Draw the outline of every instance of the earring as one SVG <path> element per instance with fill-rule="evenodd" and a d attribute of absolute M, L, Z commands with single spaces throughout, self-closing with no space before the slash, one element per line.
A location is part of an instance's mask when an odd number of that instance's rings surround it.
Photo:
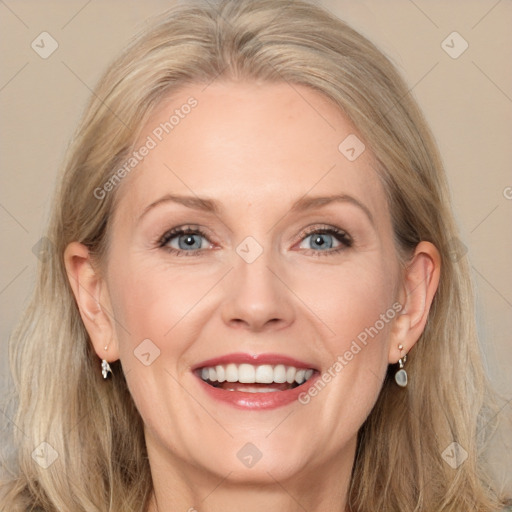
<path fill-rule="evenodd" d="M 101 367 L 102 371 L 102 375 L 104 379 L 107 379 L 109 373 L 112 374 L 112 371 L 110 366 L 108 362 L 104 359 L 102 359 Z M 104 347 L 106 352 L 108 349 L 108 345 Z"/>
<path fill-rule="evenodd" d="M 102 375 L 104 379 L 107 379 L 109 373 L 113 374 L 110 366 L 108 362 L 104 359 L 103 358 L 101 365 L 102 371 Z"/>
<path fill-rule="evenodd" d="M 395 380 L 397 384 L 401 387 L 406 387 L 408 382 L 408 378 L 406 370 L 404 368 L 405 363 L 407 359 L 407 354 L 400 358 L 398 362 L 399 366 L 399 370 L 395 373 Z M 400 344 L 398 347 L 401 353 L 403 350 L 403 345 Z"/>

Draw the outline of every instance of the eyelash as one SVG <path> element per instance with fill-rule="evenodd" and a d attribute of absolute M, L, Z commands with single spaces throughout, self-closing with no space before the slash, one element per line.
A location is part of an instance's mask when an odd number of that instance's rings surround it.
<path fill-rule="evenodd" d="M 158 247 L 161 248 L 170 253 L 177 256 L 194 256 L 203 255 L 205 251 L 203 250 L 187 251 L 173 248 L 166 245 L 171 240 L 177 236 L 189 234 L 199 235 L 209 241 L 209 239 L 206 233 L 198 227 L 180 227 L 172 229 L 168 231 L 159 239 L 158 243 Z"/>
<path fill-rule="evenodd" d="M 315 226 L 307 229 L 300 235 L 299 242 L 302 241 L 309 236 L 313 234 L 320 234 L 318 235 L 326 234 L 331 235 L 341 243 L 340 247 L 323 251 L 312 249 L 304 249 L 309 252 L 310 250 L 314 256 L 324 256 L 337 254 L 353 246 L 353 240 L 347 232 L 331 226 L 321 227 Z"/>
<path fill-rule="evenodd" d="M 347 232 L 338 229 L 331 226 L 327 227 L 320 227 L 316 226 L 305 230 L 298 239 L 297 243 L 302 241 L 312 234 L 316 234 L 320 235 L 325 234 L 331 235 L 341 243 L 340 247 L 324 251 L 312 249 L 305 249 L 305 251 L 311 251 L 314 256 L 334 255 L 353 246 L 353 240 Z M 189 234 L 199 235 L 211 243 L 206 233 L 198 227 L 188 227 L 182 227 L 174 228 L 164 233 L 157 242 L 157 246 L 176 256 L 199 256 L 205 253 L 205 249 L 193 250 L 189 251 L 172 248 L 166 245 L 169 241 L 178 236 Z"/>

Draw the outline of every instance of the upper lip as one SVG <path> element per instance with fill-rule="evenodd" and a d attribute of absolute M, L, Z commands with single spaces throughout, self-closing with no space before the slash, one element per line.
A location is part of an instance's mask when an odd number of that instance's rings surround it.
<path fill-rule="evenodd" d="M 313 364 L 299 360 L 289 356 L 279 354 L 265 353 L 260 354 L 238 353 L 233 353 L 220 356 L 203 361 L 193 366 L 191 371 L 206 367 L 213 367 L 218 365 L 233 364 L 241 364 L 245 363 L 257 366 L 266 364 L 271 365 L 277 365 L 282 364 L 286 366 L 292 366 L 297 368 L 310 369 L 317 369 Z"/>

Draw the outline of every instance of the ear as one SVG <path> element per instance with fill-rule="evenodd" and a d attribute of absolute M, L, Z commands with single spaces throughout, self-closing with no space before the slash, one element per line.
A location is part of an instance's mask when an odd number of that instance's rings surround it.
<path fill-rule="evenodd" d="M 403 307 L 391 330 L 391 342 L 389 348 L 389 363 L 395 363 L 402 357 L 407 354 L 418 340 L 424 330 L 433 299 L 439 284 L 441 264 L 441 258 L 438 250 L 432 243 L 423 241 L 417 245 L 413 256 L 407 265 L 403 277 L 403 283 L 399 299 Z M 398 349 L 400 345 L 404 346 L 402 350 Z"/>
<path fill-rule="evenodd" d="M 76 300 L 82 320 L 89 335 L 95 351 L 99 358 L 111 362 L 119 359 L 119 350 L 111 313 L 110 300 L 105 282 L 94 267 L 88 248 L 84 244 L 73 242 L 66 247 L 64 254 L 64 260 L 68 278 Z"/>

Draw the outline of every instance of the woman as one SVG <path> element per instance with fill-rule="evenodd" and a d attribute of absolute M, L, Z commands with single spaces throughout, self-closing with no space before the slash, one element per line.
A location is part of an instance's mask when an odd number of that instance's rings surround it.
<path fill-rule="evenodd" d="M 69 152 L 48 233 L 49 247 L 32 303 L 12 339 L 14 377 L 19 391 L 18 469 L 3 491 L 3 510 L 130 511 L 297 510 L 320 511 L 492 511 L 504 505 L 484 480 L 478 457 L 486 391 L 475 331 L 468 266 L 464 257 L 450 258 L 457 235 L 440 158 L 421 114 L 392 65 L 370 42 L 338 20 L 308 3 L 260 0 L 180 7 L 169 12 L 135 41 L 110 67 L 95 91 Z"/>

